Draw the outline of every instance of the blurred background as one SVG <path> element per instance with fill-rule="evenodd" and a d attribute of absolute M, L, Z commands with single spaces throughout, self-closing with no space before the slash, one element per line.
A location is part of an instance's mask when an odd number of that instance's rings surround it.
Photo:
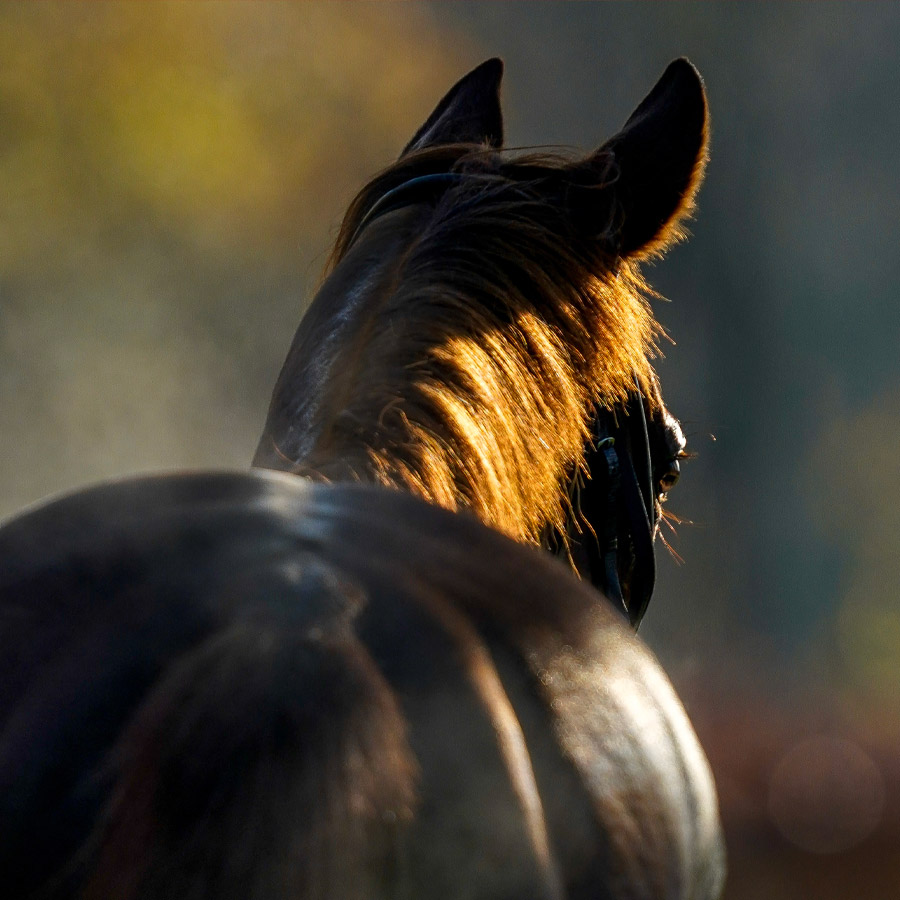
<path fill-rule="evenodd" d="M 900 256 L 900 5 L 790 4 L 49 4 L 28 2 L 0 5 L 0 515 L 65 488 L 139 469 L 248 466 L 264 420 L 269 393 L 349 199 L 366 178 L 392 160 L 453 81 L 489 55 L 507 61 L 505 103 L 509 144 L 594 147 L 618 128 L 674 56 L 687 55 L 706 78 L 712 115 L 712 155 L 691 239 L 647 274 L 665 298 L 657 313 L 674 340 L 658 365 L 669 407 L 683 420 L 694 453 L 670 506 L 689 521 L 672 540 L 683 564 L 663 553 L 657 593 L 642 630 L 684 698 L 716 772 L 730 848 L 729 898 L 900 897 Z"/>

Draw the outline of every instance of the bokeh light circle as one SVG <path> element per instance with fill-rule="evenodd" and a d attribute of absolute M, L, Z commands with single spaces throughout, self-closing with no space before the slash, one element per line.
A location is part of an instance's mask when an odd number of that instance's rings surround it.
<path fill-rule="evenodd" d="M 824 854 L 844 851 L 863 841 L 878 826 L 885 803 L 884 779 L 878 767 L 864 750 L 855 743 L 831 736 L 816 736 L 794 745 L 781 759 L 775 768 L 769 781 L 768 808 L 770 817 L 786 840 L 809 852 Z"/>

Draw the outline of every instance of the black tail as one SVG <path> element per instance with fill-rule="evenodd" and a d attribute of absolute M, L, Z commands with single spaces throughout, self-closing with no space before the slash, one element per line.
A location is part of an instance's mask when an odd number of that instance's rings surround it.
<path fill-rule="evenodd" d="M 405 723 L 389 688 L 350 628 L 287 628 L 283 622 L 253 620 L 230 625 L 172 664 L 136 713 L 113 754 L 118 781 L 104 820 L 94 837 L 86 894 L 92 900 L 169 900 L 174 897 L 227 898 L 375 898 L 389 892 L 397 861 L 400 830 L 412 815 L 416 766 L 406 740 Z"/>

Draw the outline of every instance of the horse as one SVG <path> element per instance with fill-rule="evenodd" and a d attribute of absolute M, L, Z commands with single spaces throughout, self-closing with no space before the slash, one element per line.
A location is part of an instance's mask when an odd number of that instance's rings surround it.
<path fill-rule="evenodd" d="M 138 477 L 89 488 L 22 513 L 0 527 L 0 877 L 9 896 L 31 900 L 154 900 L 158 898 L 548 898 L 713 898 L 722 889 L 723 855 L 713 778 L 683 708 L 655 658 L 634 633 L 652 590 L 652 546 L 664 496 L 677 477 L 685 439 L 663 401 L 650 361 L 657 332 L 637 265 L 680 237 L 707 159 L 707 109 L 702 81 L 688 61 L 675 60 L 619 133 L 586 158 L 503 151 L 499 60 L 488 60 L 452 87 L 394 163 L 366 185 L 348 209 L 326 278 L 301 323 L 276 386 L 252 471 Z"/>

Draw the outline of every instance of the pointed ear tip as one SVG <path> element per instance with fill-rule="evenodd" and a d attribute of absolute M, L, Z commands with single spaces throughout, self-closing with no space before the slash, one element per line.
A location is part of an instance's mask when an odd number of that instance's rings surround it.
<path fill-rule="evenodd" d="M 701 76 L 696 66 L 685 56 L 680 56 L 672 61 L 667 68 L 669 70 L 677 70 L 695 76 L 698 80 L 702 80 Z"/>
<path fill-rule="evenodd" d="M 688 78 L 701 84 L 703 83 L 702 77 L 696 66 L 686 57 L 682 56 L 675 59 L 667 66 L 665 74 L 669 76 L 678 76 Z"/>
<path fill-rule="evenodd" d="M 693 63 L 685 57 L 679 57 L 670 63 L 662 76 L 664 80 L 673 82 L 677 80 L 684 89 L 697 91 L 702 98 L 705 106 L 706 98 L 705 83 L 699 71 Z"/>
<path fill-rule="evenodd" d="M 504 74 L 504 61 L 499 57 L 492 57 L 482 63 L 473 70 L 471 74 L 476 73 L 490 77 L 499 82 Z"/>

